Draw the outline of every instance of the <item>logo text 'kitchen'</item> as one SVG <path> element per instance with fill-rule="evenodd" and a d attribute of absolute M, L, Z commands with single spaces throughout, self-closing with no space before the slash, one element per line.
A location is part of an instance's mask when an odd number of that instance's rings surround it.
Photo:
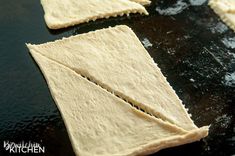
<path fill-rule="evenodd" d="M 45 147 L 40 145 L 39 143 L 30 142 L 29 140 L 29 142 L 25 142 L 23 141 L 19 143 L 16 143 L 8 141 L 4 141 L 3 143 L 3 147 L 6 148 L 4 149 L 10 153 L 26 153 L 24 154 L 29 153 L 45 153 Z"/>

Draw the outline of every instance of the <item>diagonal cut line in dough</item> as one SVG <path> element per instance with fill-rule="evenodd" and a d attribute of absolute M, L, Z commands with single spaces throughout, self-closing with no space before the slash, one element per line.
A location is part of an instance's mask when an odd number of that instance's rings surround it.
<path fill-rule="evenodd" d="M 198 140 L 206 136 L 208 131 L 207 127 L 203 127 L 199 129 L 189 131 L 185 131 L 155 118 L 147 115 L 142 112 L 135 109 L 118 98 L 84 78 L 69 68 L 50 59 L 40 54 L 29 48 L 33 57 L 39 66 L 48 84 L 51 93 L 60 111 L 65 123 L 75 154 L 80 156 L 97 155 L 124 155 L 129 156 L 150 154 L 158 151 L 162 149 L 188 143 Z"/>
<path fill-rule="evenodd" d="M 162 120 L 161 118 L 158 117 L 153 115 L 148 112 L 147 112 L 134 104 L 127 100 L 127 98 L 120 96 L 118 95 L 121 95 L 115 92 L 110 89 L 106 88 L 108 87 L 102 87 L 105 85 L 100 85 L 100 84 L 94 81 L 93 81 L 88 77 L 84 75 L 80 72 L 75 71 L 77 70 L 70 69 L 73 70 L 75 72 L 79 75 L 86 79 L 92 83 L 93 83 L 101 88 L 114 95 L 118 98 L 124 101 L 128 104 L 132 106 L 133 108 L 138 110 L 146 114 L 147 115 L 153 116 L 154 117 L 160 120 Z M 179 130 L 180 128 L 182 131 L 186 131 L 185 130 L 181 128 L 176 126 Z M 167 124 L 174 126 L 176 125 L 173 125 L 169 123 Z M 55 61 L 56 62 L 59 64 L 60 64 L 59 62 Z M 167 122 L 168 121 L 164 121 L 164 119 L 163 122 Z"/>
<path fill-rule="evenodd" d="M 108 18 L 110 17 L 123 16 L 124 14 L 128 15 L 131 13 L 138 13 L 148 15 L 148 13 L 144 7 L 140 4 L 133 1 L 125 0 L 41 0 L 41 3 L 43 7 L 45 13 L 44 17 L 47 25 L 50 29 L 57 29 L 64 28 L 91 21 L 95 21 L 97 19 Z M 147 4 L 146 0 L 139 0 L 141 1 L 139 2 L 144 2 Z"/>
<path fill-rule="evenodd" d="M 221 19 L 224 23 L 226 23 L 229 27 L 235 31 L 235 1 L 233 0 L 210 0 L 208 4 L 213 10 Z"/>
<path fill-rule="evenodd" d="M 104 88 L 113 92 L 127 101 L 140 108 L 146 112 L 173 124 L 186 130 L 190 130 L 197 129 L 197 127 L 190 118 L 182 103 L 161 72 L 132 30 L 129 27 L 122 25 L 111 28 L 103 29 L 75 36 L 49 43 L 38 45 L 28 45 L 29 49 L 36 51 L 48 58 L 52 59 L 87 77 Z"/>

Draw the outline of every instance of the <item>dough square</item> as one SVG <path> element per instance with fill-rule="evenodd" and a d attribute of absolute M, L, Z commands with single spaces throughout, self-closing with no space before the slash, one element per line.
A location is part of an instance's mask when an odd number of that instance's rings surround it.
<path fill-rule="evenodd" d="M 122 16 L 125 14 L 129 15 L 131 13 L 138 13 L 147 15 L 148 13 L 144 7 L 140 4 L 133 1 L 125 0 L 41 0 L 41 3 L 43 7 L 45 13 L 44 16 L 47 26 L 51 29 L 57 29 L 64 28 L 91 21 L 95 21 L 96 19 L 107 18 L 111 17 Z M 142 0 L 135 0 L 146 4 L 150 3 L 148 2 L 150 1 Z"/>
<path fill-rule="evenodd" d="M 59 40 L 38 45 L 27 44 L 29 50 L 42 72 L 46 80 L 52 96 L 63 117 L 75 154 L 80 156 L 99 155 L 122 155 L 127 156 L 145 155 L 153 153 L 165 148 L 171 147 L 193 142 L 205 137 L 208 135 L 208 126 L 199 128 L 193 123 L 181 102 L 159 69 L 140 42 L 137 37 L 131 29 L 124 25 L 103 29 Z"/>

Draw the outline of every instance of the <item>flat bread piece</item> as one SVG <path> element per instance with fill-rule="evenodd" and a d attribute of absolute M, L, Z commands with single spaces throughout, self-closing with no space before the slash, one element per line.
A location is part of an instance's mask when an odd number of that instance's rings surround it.
<path fill-rule="evenodd" d="M 75 154 L 81 156 L 105 156 L 120 155 L 125 156 L 144 155 L 152 153 L 164 148 L 175 146 L 195 141 L 207 135 L 207 129 L 206 127 L 188 132 L 171 125 L 144 113 L 131 106 L 131 105 L 84 78 L 80 75 L 67 67 L 45 57 L 29 47 L 31 54 L 38 64 L 48 84 L 49 88 L 54 100 L 60 111 L 66 126 Z"/>
<path fill-rule="evenodd" d="M 229 27 L 235 31 L 235 0 L 210 0 L 209 2 L 209 6 L 213 9 L 216 14 L 218 14 L 222 21 L 226 23 Z"/>
<path fill-rule="evenodd" d="M 192 130 L 197 129 L 197 127 L 190 118 L 182 103 L 159 69 L 134 33 L 129 27 L 123 25 L 100 30 L 67 38 L 53 42 L 39 45 L 28 45 L 30 49 L 35 51 L 66 66 L 87 77 L 91 80 L 122 98 L 132 103 L 137 107 L 139 107 L 148 113 L 153 115 L 163 120 L 186 130 Z"/>
<path fill-rule="evenodd" d="M 43 7 L 45 13 L 44 17 L 47 25 L 50 29 L 55 29 L 64 28 L 75 25 L 91 21 L 95 21 L 97 19 L 113 17 L 115 17 L 119 15 L 121 16 L 125 14 L 129 15 L 131 13 L 137 13 L 146 14 L 147 16 L 148 13 L 142 5 L 138 3 L 127 0 L 41 0 L 41 3 Z"/>

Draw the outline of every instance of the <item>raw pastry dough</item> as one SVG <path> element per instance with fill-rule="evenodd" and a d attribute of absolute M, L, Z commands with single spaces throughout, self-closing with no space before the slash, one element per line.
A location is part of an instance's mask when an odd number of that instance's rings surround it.
<path fill-rule="evenodd" d="M 114 17 L 120 15 L 132 13 L 137 13 L 146 14 L 147 16 L 148 13 L 142 5 L 128 0 L 41 0 L 41 3 L 43 7 L 45 13 L 44 17 L 47 25 L 50 29 L 56 29 L 63 28 L 90 21 L 95 21 L 96 19 Z M 139 1 L 146 2 L 146 0 L 145 0 L 141 0 Z"/>
<path fill-rule="evenodd" d="M 36 51 L 41 54 L 66 66 L 87 77 L 101 86 L 132 103 L 137 107 L 139 107 L 145 111 L 161 119 L 186 130 L 190 130 L 197 129 L 197 127 L 190 118 L 182 103 L 159 69 L 134 33 L 129 27 L 122 25 L 111 28 L 104 29 L 89 33 L 75 36 L 49 43 L 38 45 L 29 45 L 29 49 Z"/>
<path fill-rule="evenodd" d="M 207 135 L 207 127 L 205 127 L 188 132 L 178 128 L 144 113 L 136 109 L 129 104 L 98 86 L 84 78 L 74 71 L 65 66 L 45 57 L 37 52 L 32 46 L 28 45 L 29 48 L 32 55 L 38 64 L 47 82 L 52 95 L 63 117 L 75 154 L 79 156 L 109 156 L 120 155 L 125 156 L 144 155 L 152 153 L 164 148 L 170 147 L 192 142 L 201 139 Z"/>
<path fill-rule="evenodd" d="M 235 0 L 210 0 L 209 3 L 210 6 L 220 17 L 229 27 L 235 31 Z"/>

